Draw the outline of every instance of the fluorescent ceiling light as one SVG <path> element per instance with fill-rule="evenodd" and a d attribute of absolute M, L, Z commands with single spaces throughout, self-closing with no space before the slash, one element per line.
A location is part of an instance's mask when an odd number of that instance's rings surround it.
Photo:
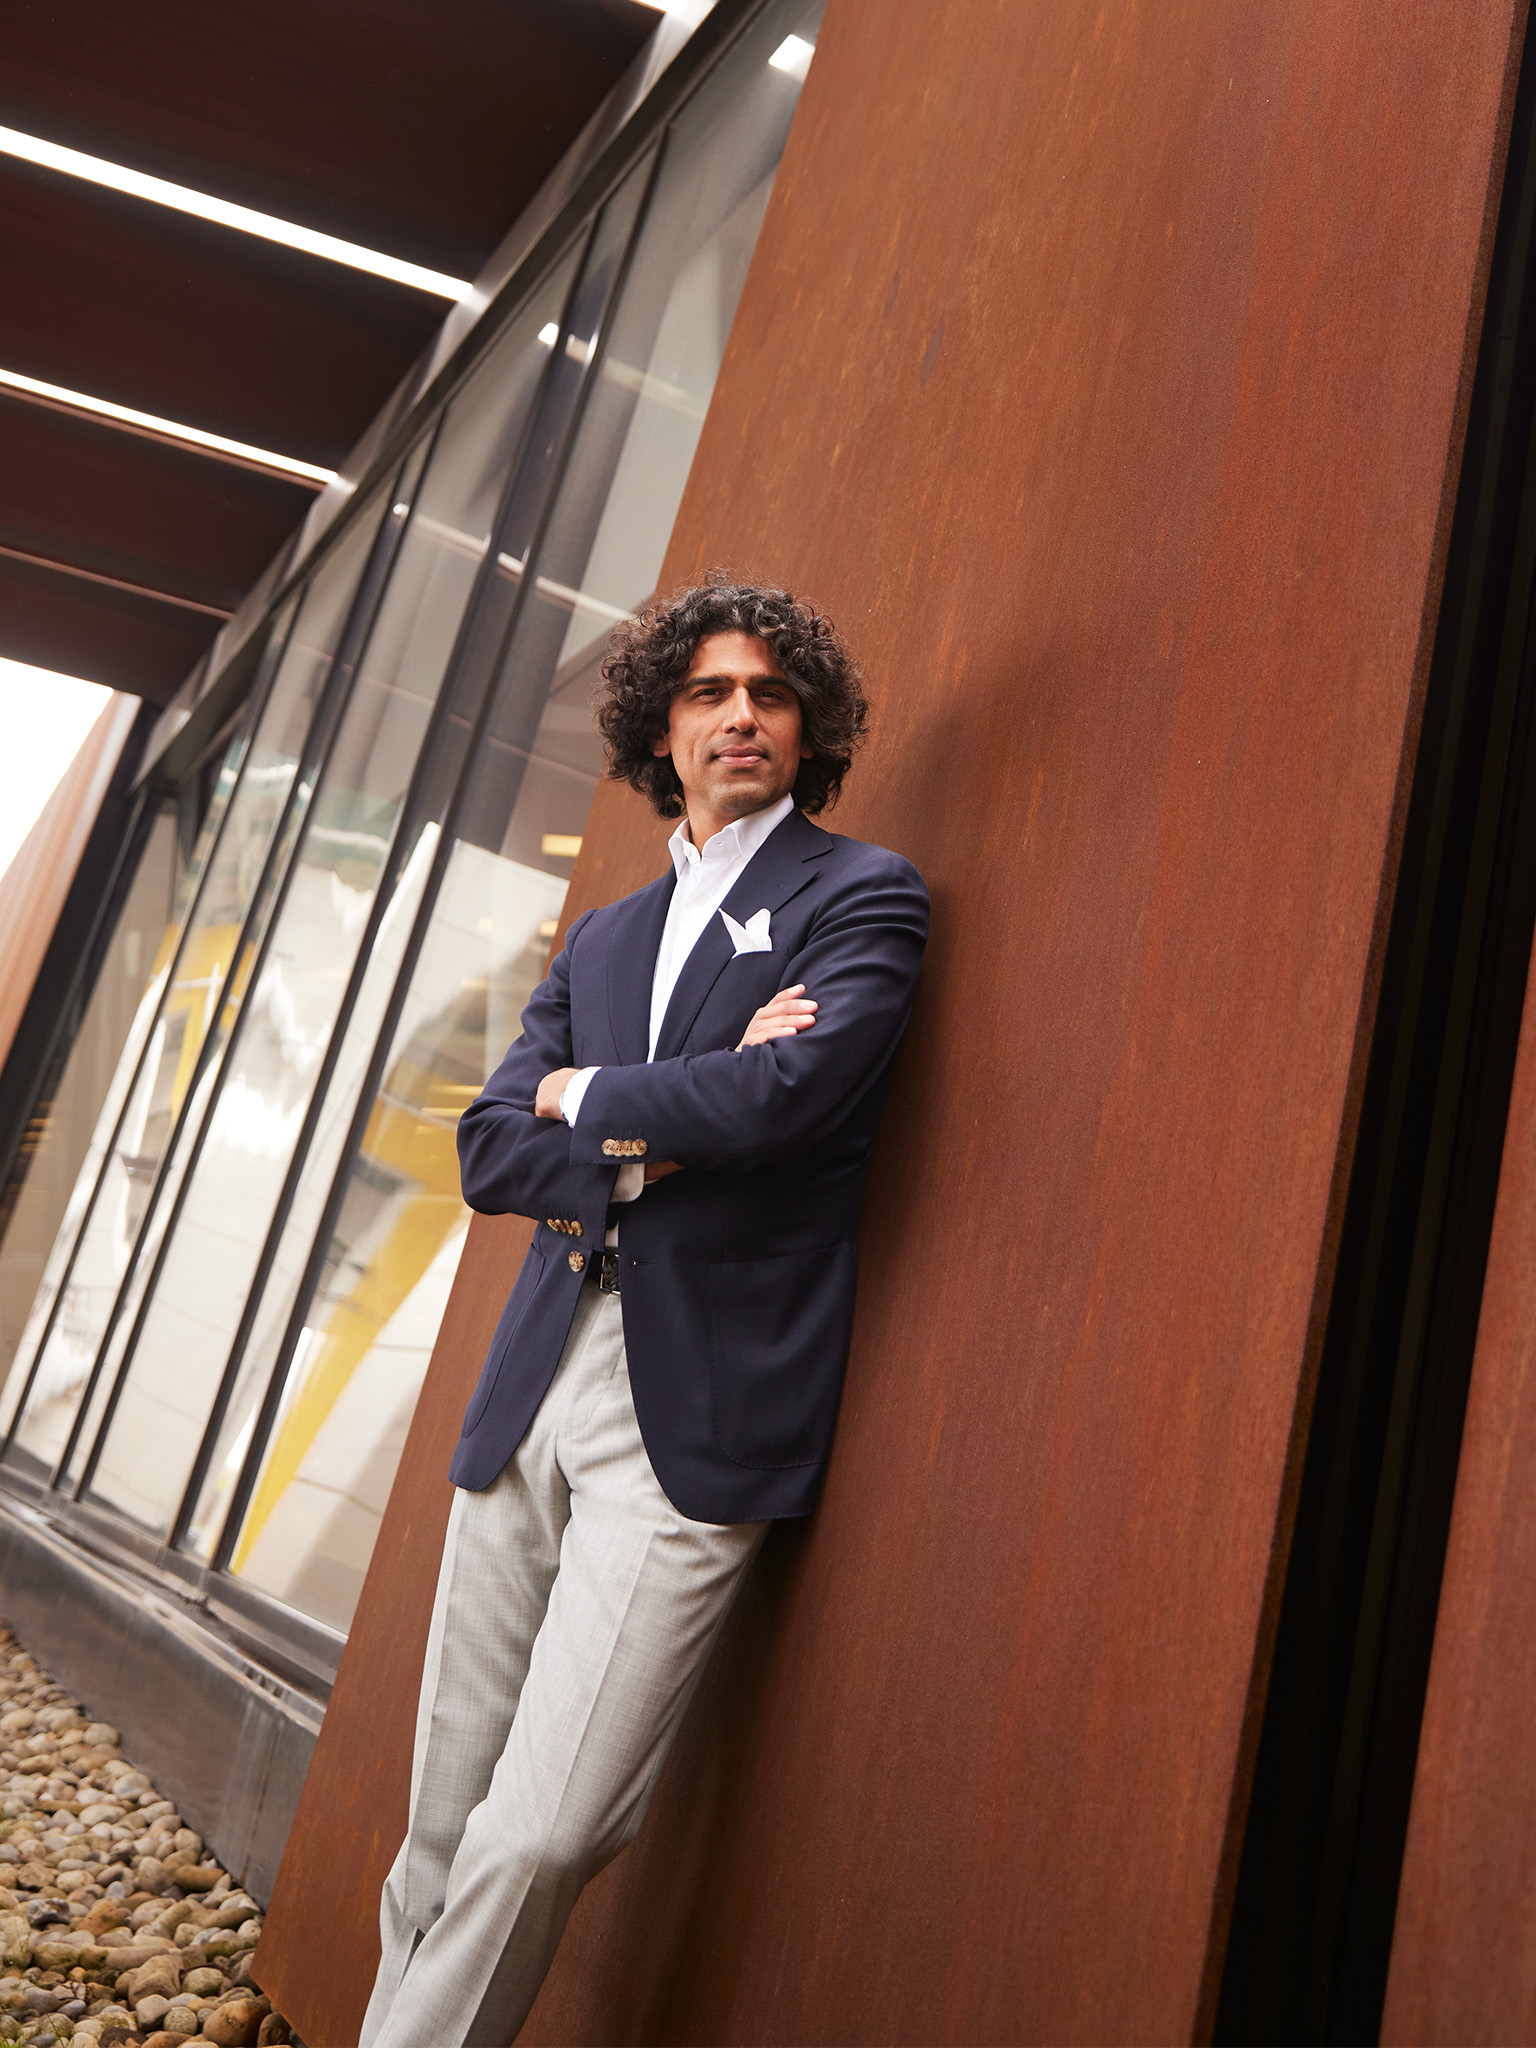
<path fill-rule="evenodd" d="M 540 330 L 537 338 L 541 344 L 547 347 L 553 347 L 558 339 L 559 331 L 558 324 L 552 321 L 545 324 Z"/>
<path fill-rule="evenodd" d="M 0 126 L 0 152 L 231 228 L 254 235 L 448 299 L 461 299 L 471 288 L 469 283 L 164 180 Z"/>
<path fill-rule="evenodd" d="M 696 27 L 711 10 L 716 0 L 644 0 L 644 4 L 650 5 L 659 13 L 678 20 L 689 28 Z"/>
<path fill-rule="evenodd" d="M 57 408 L 99 418 L 158 439 L 172 441 L 250 467 L 323 485 L 334 482 L 337 472 L 193 427 L 0 368 L 0 388 Z"/>
<path fill-rule="evenodd" d="M 789 34 L 771 55 L 768 60 L 770 66 L 788 74 L 803 82 L 807 74 L 814 51 L 814 44 L 794 34 Z"/>

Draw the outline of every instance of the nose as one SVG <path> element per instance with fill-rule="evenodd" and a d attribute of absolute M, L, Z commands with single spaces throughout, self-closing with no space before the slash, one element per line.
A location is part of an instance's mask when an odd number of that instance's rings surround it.
<path fill-rule="evenodd" d="M 755 707 L 750 693 L 745 685 L 738 685 L 727 707 L 727 727 L 731 730 L 749 732 L 755 729 L 756 722 Z"/>

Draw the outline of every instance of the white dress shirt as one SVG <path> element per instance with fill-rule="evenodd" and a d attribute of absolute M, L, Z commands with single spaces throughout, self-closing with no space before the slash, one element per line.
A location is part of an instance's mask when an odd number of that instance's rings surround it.
<path fill-rule="evenodd" d="M 787 794 L 772 806 L 736 820 L 713 835 L 700 851 L 691 840 L 685 816 L 667 842 L 677 878 L 658 950 L 652 985 L 647 1063 L 653 1060 L 666 1010 L 688 957 L 749 861 L 793 807 L 792 796 Z M 569 1126 L 576 1124 L 590 1079 L 600 1068 L 593 1066 L 579 1070 L 568 1082 L 560 1098 L 560 1113 Z M 644 1165 L 632 1162 L 619 1169 L 611 1200 L 629 1202 L 643 1193 Z M 616 1231 L 609 1230 L 608 1242 L 616 1242 Z"/>

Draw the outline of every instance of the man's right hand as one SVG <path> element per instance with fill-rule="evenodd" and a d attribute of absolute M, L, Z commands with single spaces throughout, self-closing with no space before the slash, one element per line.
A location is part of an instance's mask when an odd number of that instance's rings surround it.
<path fill-rule="evenodd" d="M 780 992 L 756 1012 L 736 1050 L 786 1036 L 794 1036 L 814 1025 L 817 1002 L 804 996 L 804 984 L 797 984 Z"/>

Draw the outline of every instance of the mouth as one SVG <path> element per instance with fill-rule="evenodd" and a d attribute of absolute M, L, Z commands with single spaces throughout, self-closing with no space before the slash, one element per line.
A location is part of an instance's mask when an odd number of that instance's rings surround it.
<path fill-rule="evenodd" d="M 753 749 L 729 749 L 717 751 L 713 757 L 716 761 L 728 766 L 749 767 L 765 762 L 767 757 L 762 751 Z"/>

